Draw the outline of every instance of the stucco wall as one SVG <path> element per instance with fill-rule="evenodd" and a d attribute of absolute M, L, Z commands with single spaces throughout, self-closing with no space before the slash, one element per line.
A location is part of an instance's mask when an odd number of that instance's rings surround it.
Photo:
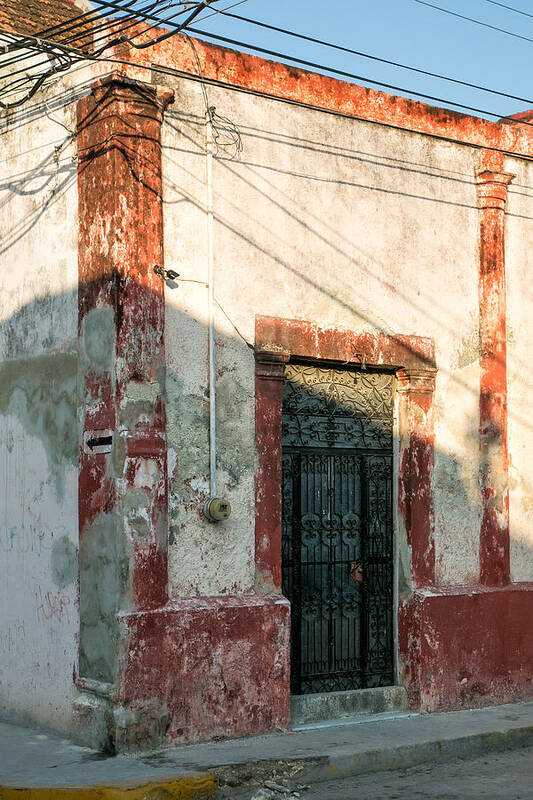
<path fill-rule="evenodd" d="M 478 476 L 479 377 L 478 317 L 479 221 L 474 180 L 476 149 L 211 86 L 204 93 L 197 83 L 175 80 L 176 104 L 165 120 L 163 158 L 166 266 L 182 274 L 178 288 L 167 290 L 167 331 L 169 448 L 172 479 L 170 578 L 175 595 L 244 591 L 253 584 L 253 453 L 254 391 L 252 354 L 240 336 L 253 343 L 255 314 L 305 319 L 323 326 L 434 337 L 437 355 L 435 500 L 437 579 L 440 584 L 476 583 L 479 570 L 479 499 Z M 242 140 L 242 153 L 236 154 L 227 122 L 220 121 L 220 146 L 214 169 L 215 225 L 215 292 L 217 300 L 217 390 L 219 439 L 219 492 L 228 494 L 234 509 L 232 519 L 217 527 L 202 521 L 201 506 L 207 490 L 207 290 L 200 282 L 207 280 L 205 127 L 206 102 L 235 126 Z"/>
<path fill-rule="evenodd" d="M 79 625 L 77 598 L 77 459 L 77 170 L 75 141 L 75 108 L 67 84 L 57 84 L 46 91 L 46 103 L 29 103 L 0 117 L 1 158 L 0 163 L 0 297 L 0 548 L 2 567 L 0 591 L 0 712 L 55 728 L 69 728 L 71 716 Z"/>
<path fill-rule="evenodd" d="M 533 291 L 531 281 L 533 270 L 533 215 L 531 211 L 533 194 L 533 166 L 524 160 L 509 159 L 506 169 L 517 176 L 510 185 L 506 221 L 506 260 L 507 282 L 508 380 L 510 474 L 510 535 L 511 575 L 513 581 L 533 581 L 533 474 L 531 456 L 533 449 L 533 424 L 531 416 L 531 400 L 533 392 L 533 378 L 530 365 L 530 352 L 533 335 L 533 319 L 532 315 Z"/>

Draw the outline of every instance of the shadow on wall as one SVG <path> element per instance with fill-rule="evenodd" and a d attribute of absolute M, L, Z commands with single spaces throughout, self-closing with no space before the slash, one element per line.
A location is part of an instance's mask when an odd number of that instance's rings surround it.
<path fill-rule="evenodd" d="M 0 545 L 5 572 L 0 649 L 4 678 L 0 679 L 1 704 L 12 709 L 14 694 L 22 710 L 25 693 L 40 698 L 59 677 L 49 667 L 51 661 L 63 662 L 62 679 L 75 673 L 110 683 L 116 679 L 118 635 L 116 613 L 133 609 L 128 573 L 130 547 L 125 538 L 143 537 L 145 493 L 92 521 L 89 534 L 77 541 L 77 469 L 83 421 L 81 386 L 86 362 L 100 362 L 100 371 L 114 373 L 115 340 L 120 313 L 92 327 L 90 344 L 86 341 L 87 327 L 78 334 L 78 291 L 73 290 L 43 295 L 22 305 L 0 326 L 0 415 L 2 480 L 9 489 L 3 492 Z M 168 532 L 172 593 L 176 596 L 204 594 L 237 594 L 252 590 L 254 583 L 254 358 L 245 341 L 220 326 L 217 333 L 219 465 L 222 489 L 235 507 L 234 516 L 213 534 L 200 512 L 208 492 L 208 464 L 207 330 L 205 322 L 177 308 L 170 292 L 167 288 L 166 331 L 186 334 L 188 349 L 181 349 L 167 338 L 167 369 L 156 388 L 132 384 L 119 402 L 119 428 L 151 421 L 158 396 L 166 400 L 170 490 Z M 5 207 L 16 198 L 33 198 L 0 239 L 0 251 L 7 263 L 15 245 L 36 235 L 50 210 L 76 182 L 77 164 L 62 154 L 74 135 L 70 131 L 33 169 L 5 180 L 0 187 L 6 192 Z M 470 540 L 472 526 L 479 528 L 480 509 L 477 476 L 457 453 L 441 450 L 436 444 L 434 486 L 440 498 L 442 526 L 453 516 L 454 538 L 450 545 L 461 551 L 461 532 Z M 311 280 L 251 238 L 248 228 L 235 229 L 226 218 L 216 222 L 285 268 L 294 280 Z M 50 268 L 43 253 L 43 264 L 33 263 L 31 273 L 22 273 L 18 288 L 29 293 L 37 283 L 44 287 Z M 303 211 L 286 203 L 278 209 L 307 227 L 310 234 L 342 254 L 332 239 L 297 216 Z M 116 435 L 113 452 L 107 457 L 109 473 L 116 482 L 124 478 L 124 461 Z M 465 450 L 477 454 L 479 417 L 477 404 L 472 404 Z M 236 181 L 254 181 L 254 169 L 265 165 L 241 163 L 250 171 L 246 179 L 236 173 L 234 164 L 218 160 Z M 403 553 L 401 590 L 409 590 L 408 554 Z M 78 667 L 76 639 L 79 627 L 76 607 L 78 591 L 81 622 L 81 659 Z M 344 303 L 328 289 L 313 282 L 313 287 L 331 302 Z M 322 152 L 320 144 L 294 139 L 293 145 Z M 249 136 L 273 138 L 270 131 L 249 131 Z M 351 153 L 336 156 L 371 159 L 372 154 Z M 46 628 L 45 636 L 33 636 L 38 624 Z M 72 100 L 59 97 L 53 110 Z M 82 286 L 79 294 L 92 295 L 92 287 Z M 513 535 L 524 540 L 527 532 L 513 530 Z M 264 177 L 254 185 L 264 194 Z M 361 262 L 370 264 L 368 254 L 361 254 Z M 13 475 L 24 476 L 24 481 L 11 481 Z M 429 310 L 422 305 L 416 310 L 425 315 Z M 361 311 L 347 306 L 360 319 Z M 42 594 L 33 601 L 38 585 Z"/>
<path fill-rule="evenodd" d="M 75 531 L 77 527 L 76 506 L 66 491 L 77 491 L 69 477 L 76 468 L 84 418 L 79 395 L 84 366 L 93 353 L 107 351 L 107 358 L 99 360 L 113 369 L 115 339 L 103 325 L 92 329 L 90 344 L 85 334 L 53 348 L 43 342 L 36 353 L 34 333 L 49 324 L 52 331 L 66 313 L 77 319 L 78 293 L 71 292 L 30 302 L 3 323 L 0 334 L 4 344 L 0 369 L 0 401 L 3 481 L 13 474 L 26 474 L 26 480 L 3 495 L 1 547 L 6 578 L 18 574 L 24 578 L 3 605 L 0 641 L 7 667 L 24 676 L 25 669 L 34 669 L 35 645 L 31 632 L 37 617 L 47 612 L 25 606 L 24 597 L 35 590 L 32 581 L 35 575 L 58 596 L 77 581 Z M 254 444 L 253 429 L 254 398 L 249 389 L 253 385 L 254 357 L 243 340 L 217 332 L 221 393 L 218 413 L 219 473 L 230 501 L 246 487 L 244 503 L 233 503 L 236 515 L 215 531 L 203 520 L 201 509 L 209 490 L 208 433 L 209 408 L 206 382 L 194 392 L 183 389 L 189 364 L 169 366 L 160 388 L 166 400 L 170 487 L 168 535 L 170 550 L 203 535 L 205 548 L 195 550 L 198 560 L 188 562 L 189 575 L 171 587 L 176 596 L 198 593 L 194 588 L 212 546 L 218 570 L 233 568 L 238 579 L 228 573 L 227 595 L 253 590 L 253 482 Z M 80 552 L 81 673 L 108 683 L 116 678 L 118 635 L 116 612 L 132 610 L 132 600 L 128 590 L 128 537 L 142 536 L 144 499 L 138 497 L 97 519 L 81 535 Z M 378 415 L 367 432 L 362 431 L 367 405 L 344 401 L 334 381 L 308 393 L 309 408 L 326 400 L 345 415 L 343 422 L 356 426 L 342 446 L 350 447 L 350 435 L 376 442 L 385 436 L 394 450 L 391 425 Z M 465 518 L 479 520 L 479 505 L 455 455 L 436 451 L 437 481 L 447 476 L 447 485 L 441 487 L 449 501 Z M 138 424 L 151 423 L 156 397 L 153 387 L 133 384 L 121 401 L 119 428 L 125 433 L 131 420 Z M 201 355 L 202 369 L 207 376 L 207 327 L 167 304 L 167 328 L 174 330 L 185 328 L 194 339 L 196 352 Z M 64 642 L 60 624 L 76 615 L 73 601 L 63 608 L 59 599 L 48 610 L 57 624 L 56 639 L 44 641 L 42 657 L 53 652 L 56 659 L 66 646 L 73 657 L 73 641 Z M 124 478 L 119 435 L 108 458 L 108 472 L 117 482 Z M 407 593 L 410 585 L 408 553 L 402 553 L 400 590 Z M 243 526 L 243 552 L 236 552 L 232 526 Z M 351 374 L 366 383 L 374 373 L 359 370 Z M 232 360 L 249 370 L 246 376 L 232 371 Z M 477 440 L 477 418 L 471 419 L 472 447 Z M 12 610 L 18 607 L 28 616 L 12 620 Z M 68 665 L 70 675 L 78 672 L 77 661 Z M 74 630 L 70 620 L 65 635 L 72 638 Z M 310 435 L 295 431 L 290 434 L 304 439 Z M 24 447 L 13 448 L 15 435 Z M 23 451 L 24 462 L 13 464 Z M 69 536 L 58 535 L 67 525 Z M 35 458 L 43 450 L 46 461 Z M 242 574 L 248 575 L 249 584 L 243 583 Z M 35 460 L 41 472 L 30 466 Z M 38 684 L 39 667 L 33 683 Z M 219 585 L 211 593 L 220 594 Z"/>

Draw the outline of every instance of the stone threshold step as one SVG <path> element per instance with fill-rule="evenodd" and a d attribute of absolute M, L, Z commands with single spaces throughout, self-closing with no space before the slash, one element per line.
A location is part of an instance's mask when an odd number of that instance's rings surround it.
<path fill-rule="evenodd" d="M 353 718 L 362 715 L 403 712 L 408 710 L 407 692 L 403 686 L 390 686 L 363 689 L 352 691 L 342 691 L 302 695 L 292 695 L 291 700 L 291 726 L 293 730 L 299 730 L 308 723 L 319 722 L 340 721 L 344 718 Z"/>

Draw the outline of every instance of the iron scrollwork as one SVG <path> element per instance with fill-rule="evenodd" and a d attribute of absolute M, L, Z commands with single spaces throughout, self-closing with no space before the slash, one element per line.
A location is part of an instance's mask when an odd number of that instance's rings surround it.
<path fill-rule="evenodd" d="M 292 691 L 297 694 L 390 685 L 394 682 L 392 618 L 393 600 L 392 491 L 392 457 L 394 378 L 389 374 L 332 369 L 288 364 L 283 403 L 283 590 L 292 603 Z"/>

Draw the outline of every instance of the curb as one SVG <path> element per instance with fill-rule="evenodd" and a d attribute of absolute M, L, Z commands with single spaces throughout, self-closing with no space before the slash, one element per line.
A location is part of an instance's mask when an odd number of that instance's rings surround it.
<path fill-rule="evenodd" d="M 509 751 L 533 745 L 533 725 L 522 728 L 505 731 L 496 731 L 451 739 L 444 739 L 359 753 L 353 755 L 326 757 L 321 764 L 307 764 L 293 776 L 301 782 L 310 783 L 359 775 L 407 768 L 430 763 L 441 763 L 458 759 L 471 759 L 490 753 Z"/>
<path fill-rule="evenodd" d="M 316 784 L 325 781 L 413 767 L 426 764 L 440 764 L 458 759 L 469 760 L 486 754 L 508 751 L 533 746 L 533 724 L 524 724 L 517 727 L 496 726 L 481 731 L 438 737 L 438 725 L 433 739 L 431 730 L 426 732 L 425 738 L 409 743 L 391 735 L 388 741 L 363 748 L 346 744 L 339 751 L 328 754 L 327 748 L 306 754 L 300 748 L 298 755 L 250 759 L 241 761 L 233 760 L 216 764 L 207 762 L 195 765 L 197 771 L 172 777 L 169 773 L 162 779 L 105 784 L 49 786 L 0 785 L 0 800 L 215 800 L 216 796 L 230 798 L 237 788 L 255 788 L 270 779 L 288 785 Z"/>
<path fill-rule="evenodd" d="M 497 730 L 452 738 L 440 739 L 343 754 L 288 758 L 272 759 L 239 765 L 235 764 L 208 768 L 217 776 L 221 787 L 228 786 L 250 787 L 259 785 L 266 780 L 283 781 L 293 784 L 315 784 L 325 781 L 354 777 L 361 775 L 408 768 L 426 764 L 444 763 L 458 759 L 468 760 L 490 753 L 503 752 L 533 746 L 533 725 L 508 730 Z"/>
<path fill-rule="evenodd" d="M 215 776 L 209 773 L 188 775 L 175 779 L 149 782 L 140 785 L 67 787 L 38 787 L 32 788 L 0 786 L 0 800 L 70 800 L 136 800 L 212 800 L 216 795 L 217 786 Z"/>

